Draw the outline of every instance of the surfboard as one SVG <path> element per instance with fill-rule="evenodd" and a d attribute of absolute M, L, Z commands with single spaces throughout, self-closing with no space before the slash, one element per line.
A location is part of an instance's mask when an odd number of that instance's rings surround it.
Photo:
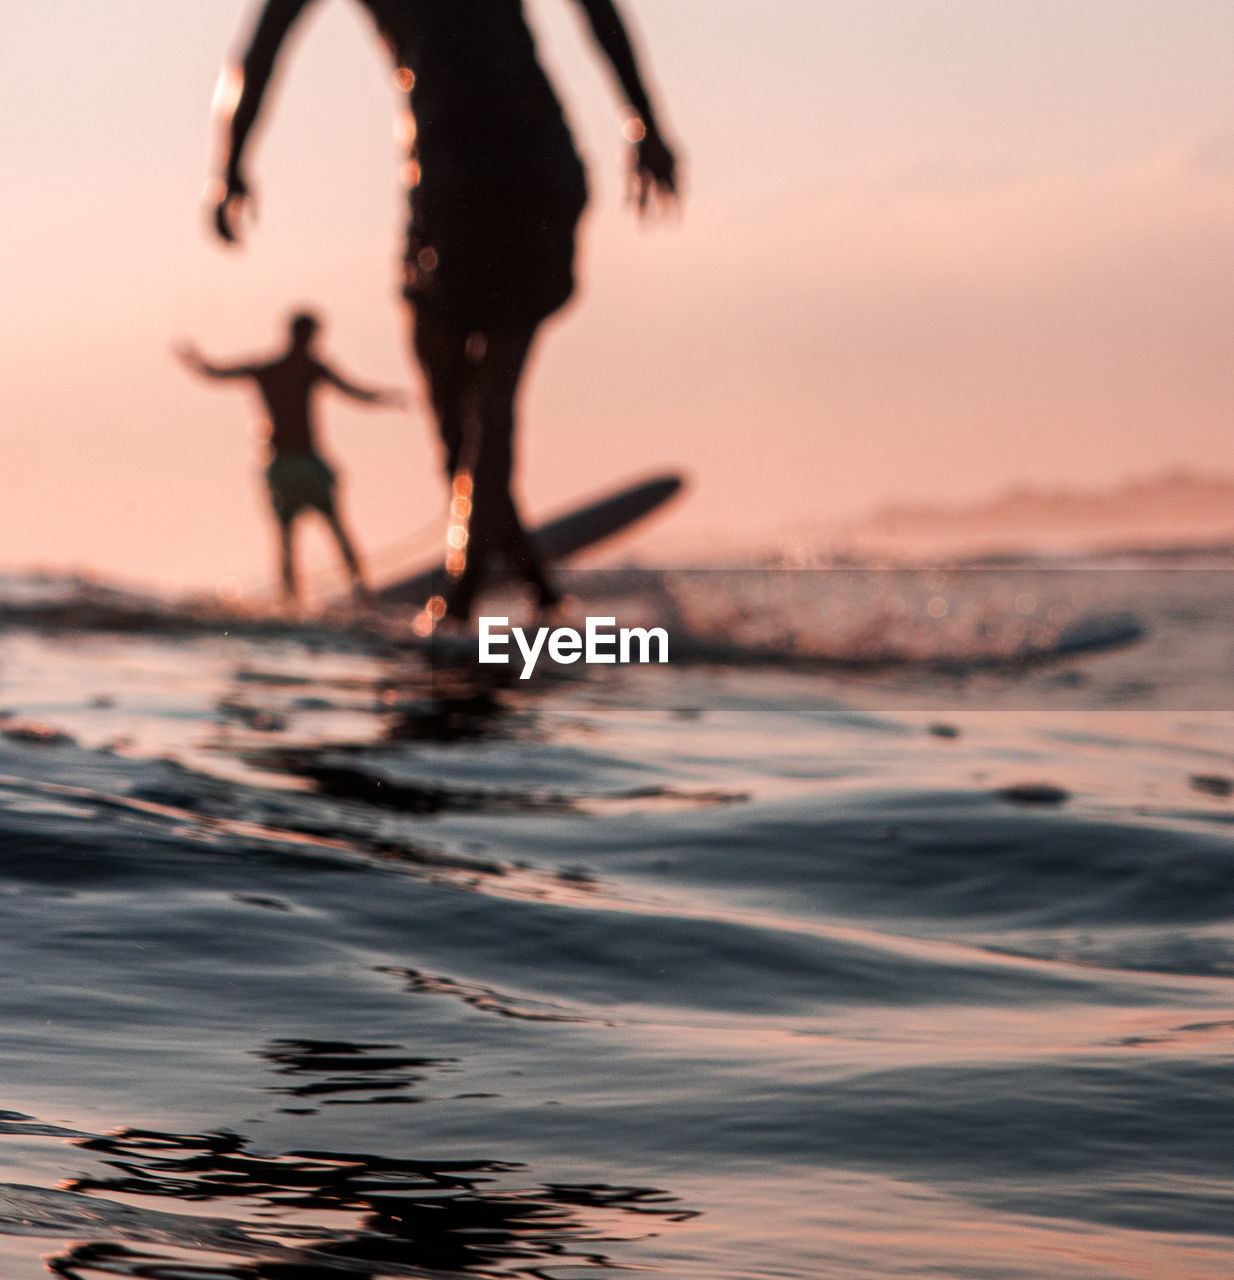
<path fill-rule="evenodd" d="M 888 651 L 846 654 L 811 654 L 763 645 L 746 646 L 673 632 L 673 661 L 683 664 L 757 666 L 770 666 L 844 674 L 876 674 L 895 670 L 962 676 L 984 672 L 1015 673 L 1033 667 L 1115 651 L 1140 643 L 1148 634 L 1147 628 L 1135 615 L 1091 613 L 1071 622 L 1052 641 L 1003 653 L 974 652 L 931 656 L 909 655 Z"/>
<path fill-rule="evenodd" d="M 562 560 L 622 532 L 664 505 L 683 488 L 683 479 L 680 475 L 670 474 L 644 480 L 570 510 L 533 529 L 530 535 L 546 564 Z M 445 564 L 441 563 L 389 583 L 377 590 L 376 597 L 380 603 L 393 606 L 421 606 L 445 586 Z"/>
<path fill-rule="evenodd" d="M 1038 647 L 1027 647 L 1018 655 L 1020 662 L 1031 663 L 1052 660 L 1122 648 L 1138 643 L 1147 636 L 1147 627 L 1133 614 L 1124 612 L 1110 614 L 1096 612 L 1082 616 L 1064 627 L 1052 643 Z"/>

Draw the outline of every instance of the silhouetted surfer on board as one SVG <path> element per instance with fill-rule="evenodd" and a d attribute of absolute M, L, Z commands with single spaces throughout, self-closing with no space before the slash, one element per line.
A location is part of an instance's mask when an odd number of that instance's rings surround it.
<path fill-rule="evenodd" d="M 398 63 L 397 83 L 408 91 L 417 129 L 407 169 L 412 190 L 404 292 L 414 317 L 414 350 L 425 373 L 452 487 L 446 594 L 431 601 L 425 619 L 467 619 L 495 553 L 531 585 L 542 607 L 558 599 L 520 520 L 511 491 L 516 396 L 538 327 L 572 297 L 576 228 L 588 196 L 585 175 L 560 104 L 539 62 L 520 0 L 358 0 L 370 13 Z M 279 51 L 290 29 L 313 0 L 268 0 L 232 81 L 225 147 L 214 199 L 215 229 L 229 243 L 237 238 L 239 213 L 250 193 L 242 159 Z M 675 198 L 676 160 L 660 129 L 624 25 L 612 0 L 577 0 L 632 109 L 623 132 L 633 145 L 632 193 L 640 211 Z"/>
<path fill-rule="evenodd" d="M 356 596 L 367 595 L 359 559 L 338 510 L 335 473 L 318 450 L 312 405 L 314 393 L 324 383 L 355 400 L 375 406 L 406 407 L 406 398 L 401 391 L 369 389 L 349 382 L 322 360 L 314 345 L 321 324 L 314 314 L 303 311 L 290 318 L 287 350 L 272 360 L 223 365 L 207 362 L 190 343 L 177 346 L 176 355 L 195 373 L 212 379 L 253 381 L 259 391 L 268 417 L 271 458 L 265 473 L 272 506 L 279 527 L 280 571 L 284 603 L 293 606 L 299 597 L 294 552 L 294 524 L 304 510 L 317 510 L 329 525 L 347 569 Z"/>

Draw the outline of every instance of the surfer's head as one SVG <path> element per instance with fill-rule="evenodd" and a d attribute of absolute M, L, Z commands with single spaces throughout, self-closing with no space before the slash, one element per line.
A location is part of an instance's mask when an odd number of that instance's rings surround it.
<path fill-rule="evenodd" d="M 319 318 L 313 313 L 306 310 L 295 313 L 291 318 L 289 325 L 290 335 L 293 345 L 302 348 L 306 348 L 310 345 L 321 327 Z"/>

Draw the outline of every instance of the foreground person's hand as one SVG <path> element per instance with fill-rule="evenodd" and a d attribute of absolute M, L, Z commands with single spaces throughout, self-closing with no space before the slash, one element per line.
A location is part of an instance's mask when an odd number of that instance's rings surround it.
<path fill-rule="evenodd" d="M 212 219 L 215 232 L 223 242 L 229 245 L 239 245 L 241 241 L 240 228 L 241 220 L 246 210 L 250 211 L 251 218 L 254 204 L 247 181 L 238 170 L 230 170 L 225 178 L 213 182 L 209 197 L 213 206 Z"/>

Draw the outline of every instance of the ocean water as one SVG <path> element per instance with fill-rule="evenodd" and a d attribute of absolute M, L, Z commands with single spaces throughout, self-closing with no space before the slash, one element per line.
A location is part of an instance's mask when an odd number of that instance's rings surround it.
<path fill-rule="evenodd" d="M 533 680 L 433 663 L 396 628 L 340 620 L 296 628 L 49 579 L 5 583 L 0 627 L 0 1272 L 6 1279 L 297 1280 L 459 1275 L 567 1280 L 625 1272 L 714 1280 L 798 1277 L 1218 1278 L 1234 1273 L 1234 684 L 1234 574 L 1221 565 L 1112 565 L 944 571 L 607 575 L 573 583 L 590 611 L 616 594 L 674 635 L 667 667 L 546 669 Z M 1043 651 L 1093 613 L 1136 617 L 1143 637 L 1119 650 L 1046 659 Z"/>

